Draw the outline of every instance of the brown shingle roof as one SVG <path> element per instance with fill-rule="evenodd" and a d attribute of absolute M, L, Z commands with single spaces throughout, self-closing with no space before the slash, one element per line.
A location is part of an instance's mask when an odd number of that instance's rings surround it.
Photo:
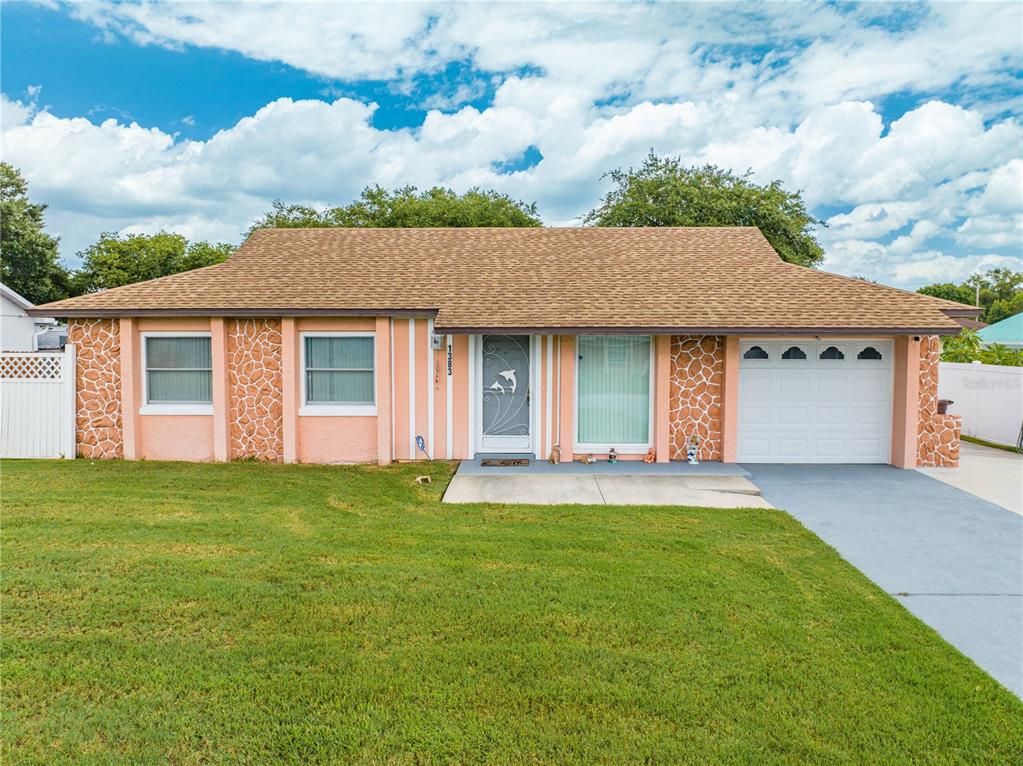
<path fill-rule="evenodd" d="M 77 316 L 169 314 L 271 314 L 435 313 L 438 331 L 502 330 L 853 331 L 956 332 L 960 326 L 944 312 L 970 310 L 959 304 L 784 263 L 757 228 L 687 228 L 268 229 L 255 232 L 227 263 L 40 306 L 46 315 Z"/>

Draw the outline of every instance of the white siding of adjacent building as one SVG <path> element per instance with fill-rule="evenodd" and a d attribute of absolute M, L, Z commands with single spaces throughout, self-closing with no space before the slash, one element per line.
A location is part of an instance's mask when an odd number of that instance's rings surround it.
<path fill-rule="evenodd" d="M 34 338 L 37 331 L 36 320 L 26 314 L 25 310 L 9 299 L 6 294 L 0 294 L 0 350 L 9 351 L 34 351 Z"/>

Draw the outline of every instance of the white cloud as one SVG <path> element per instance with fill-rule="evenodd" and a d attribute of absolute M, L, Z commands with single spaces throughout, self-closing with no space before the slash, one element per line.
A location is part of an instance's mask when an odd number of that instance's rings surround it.
<path fill-rule="evenodd" d="M 931 239 L 937 236 L 941 231 L 941 227 L 929 220 L 920 220 L 914 224 L 910 233 L 896 238 L 888 245 L 888 252 L 896 254 L 912 253 L 921 249 Z"/>
<path fill-rule="evenodd" d="M 20 101 L 10 99 L 4 94 L 0 93 L 0 130 L 6 130 L 28 122 L 35 110 L 34 104 L 25 104 Z"/>
<path fill-rule="evenodd" d="M 139 43 L 177 47 L 191 45 L 235 51 L 258 60 L 282 62 L 318 75 L 343 80 L 396 80 L 439 71 L 451 61 L 469 61 L 478 69 L 501 72 L 540 68 L 545 78 L 595 99 L 609 95 L 623 96 L 632 103 L 648 100 L 707 99 L 729 91 L 740 98 L 743 108 L 764 118 L 787 111 L 791 122 L 797 122 L 816 106 L 906 92 L 934 92 L 958 82 L 975 88 L 1013 85 L 1013 70 L 1020 57 L 1019 30 L 1023 14 L 1018 4 L 944 4 L 894 9 L 878 6 L 847 7 L 781 4 L 729 6 L 726 13 L 715 4 L 636 3 L 566 4 L 488 4 L 394 3 L 379 4 L 178 2 L 174 3 L 96 2 L 70 5 L 71 12 L 108 33 L 124 35 Z"/>
<path fill-rule="evenodd" d="M 998 248 L 1010 248 L 1018 252 L 1023 251 L 1023 213 L 1013 215 L 990 215 L 967 218 L 956 230 L 955 241 L 960 244 L 972 247 L 989 249 Z"/>
<path fill-rule="evenodd" d="M 904 227 L 922 214 L 926 208 L 925 204 L 920 202 L 905 202 L 893 201 L 886 203 L 869 203 L 858 205 L 849 212 L 835 215 L 826 220 L 829 228 L 822 233 L 828 240 L 875 238 L 881 238 Z"/>
<path fill-rule="evenodd" d="M 884 245 L 875 241 L 847 240 L 836 242 L 827 248 L 824 269 L 848 275 L 857 276 L 908 289 L 932 282 L 960 282 L 973 274 L 997 267 L 1004 267 L 1019 271 L 1023 269 L 1023 258 L 998 254 L 952 255 L 939 250 L 924 250 L 902 255 L 893 253 Z"/>
<path fill-rule="evenodd" d="M 972 208 L 973 212 L 982 213 L 1010 213 L 1023 211 L 1023 159 L 1016 158 L 994 170 L 988 179 L 983 192 L 976 200 Z"/>
<path fill-rule="evenodd" d="M 107 33 L 148 45 L 209 47 L 291 65 L 337 81 L 388 80 L 396 92 L 415 93 L 417 75 L 438 73 L 451 62 L 470 62 L 474 77 L 422 98 L 429 115 L 417 129 L 379 130 L 371 125 L 375 105 L 347 98 L 326 102 L 278 99 L 204 141 L 191 141 L 123 119 L 95 123 L 83 118 L 59 118 L 29 103 L 1 99 L 4 157 L 23 168 L 36 197 L 51 204 L 49 219 L 62 236 L 66 256 L 89 244 L 102 229 L 142 231 L 166 227 L 204 238 L 236 239 L 274 198 L 322 205 L 347 201 L 368 183 L 491 187 L 538 204 L 548 224 L 575 224 L 609 186 L 600 176 L 612 167 L 638 164 L 649 149 L 693 162 L 710 162 L 803 191 L 807 203 L 833 211 L 820 235 L 832 269 L 907 285 L 1016 255 L 1020 234 L 1023 129 L 1016 118 L 992 115 L 990 100 L 967 106 L 936 98 L 885 126 L 879 106 L 888 94 L 932 94 L 956 83 L 974 93 L 1004 85 L 1023 58 L 1017 41 L 1023 10 L 1019 5 L 855 6 L 769 4 L 734 6 L 655 4 L 544 5 L 494 4 L 96 3 L 70 5 L 71 12 Z M 534 144 L 544 157 L 536 167 L 508 174 L 493 169 Z M 490 107 L 459 107 L 477 96 L 489 76 L 497 87 Z"/>

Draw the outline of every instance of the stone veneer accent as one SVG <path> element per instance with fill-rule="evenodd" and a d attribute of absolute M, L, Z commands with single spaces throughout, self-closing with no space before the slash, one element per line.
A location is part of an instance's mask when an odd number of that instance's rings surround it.
<path fill-rule="evenodd" d="M 936 336 L 926 336 L 920 342 L 919 403 L 918 434 L 918 465 L 922 467 L 958 467 L 961 429 L 961 417 L 954 415 L 941 415 L 937 414 L 939 364 L 941 348 L 940 339 Z"/>
<path fill-rule="evenodd" d="M 699 436 L 699 459 L 704 460 L 722 460 L 722 389 L 724 370 L 724 339 L 716 336 L 673 336 L 671 342 L 670 388 L 670 415 L 669 456 L 671 460 L 685 460 L 687 440 L 695 433 Z"/>
<path fill-rule="evenodd" d="M 228 382 L 230 434 L 229 454 L 231 459 L 254 459 L 270 462 L 283 462 L 283 397 L 281 320 L 269 318 L 228 320 L 227 352 L 228 356 Z"/>
<path fill-rule="evenodd" d="M 77 396 L 76 439 L 79 456 L 89 459 L 110 459 L 123 457 L 123 448 L 119 322 L 115 319 L 73 319 L 69 321 L 68 342 L 76 348 L 76 374 Z"/>

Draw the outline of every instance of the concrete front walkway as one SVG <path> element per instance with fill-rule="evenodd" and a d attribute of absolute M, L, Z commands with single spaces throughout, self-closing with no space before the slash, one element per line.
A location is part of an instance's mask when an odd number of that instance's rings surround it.
<path fill-rule="evenodd" d="M 1014 512 L 1023 516 L 1023 455 L 967 442 L 960 441 L 960 463 L 958 468 L 927 468 L 919 469 L 922 473 Z"/>
<path fill-rule="evenodd" d="M 605 462 L 586 465 L 578 463 L 554 465 L 543 462 L 531 462 L 529 466 L 487 467 L 478 460 L 462 461 L 443 498 L 444 503 L 487 503 L 543 505 L 556 504 L 615 505 L 678 505 L 721 508 L 771 508 L 742 467 L 709 462 L 694 467 L 684 464 L 648 464 L 633 461 L 610 464 Z"/>
<path fill-rule="evenodd" d="M 746 465 L 765 499 L 794 516 L 834 548 L 846 559 L 1009 689 L 1023 698 L 1023 518 L 997 505 L 915 471 L 876 465 L 801 466 L 797 465 Z"/>

